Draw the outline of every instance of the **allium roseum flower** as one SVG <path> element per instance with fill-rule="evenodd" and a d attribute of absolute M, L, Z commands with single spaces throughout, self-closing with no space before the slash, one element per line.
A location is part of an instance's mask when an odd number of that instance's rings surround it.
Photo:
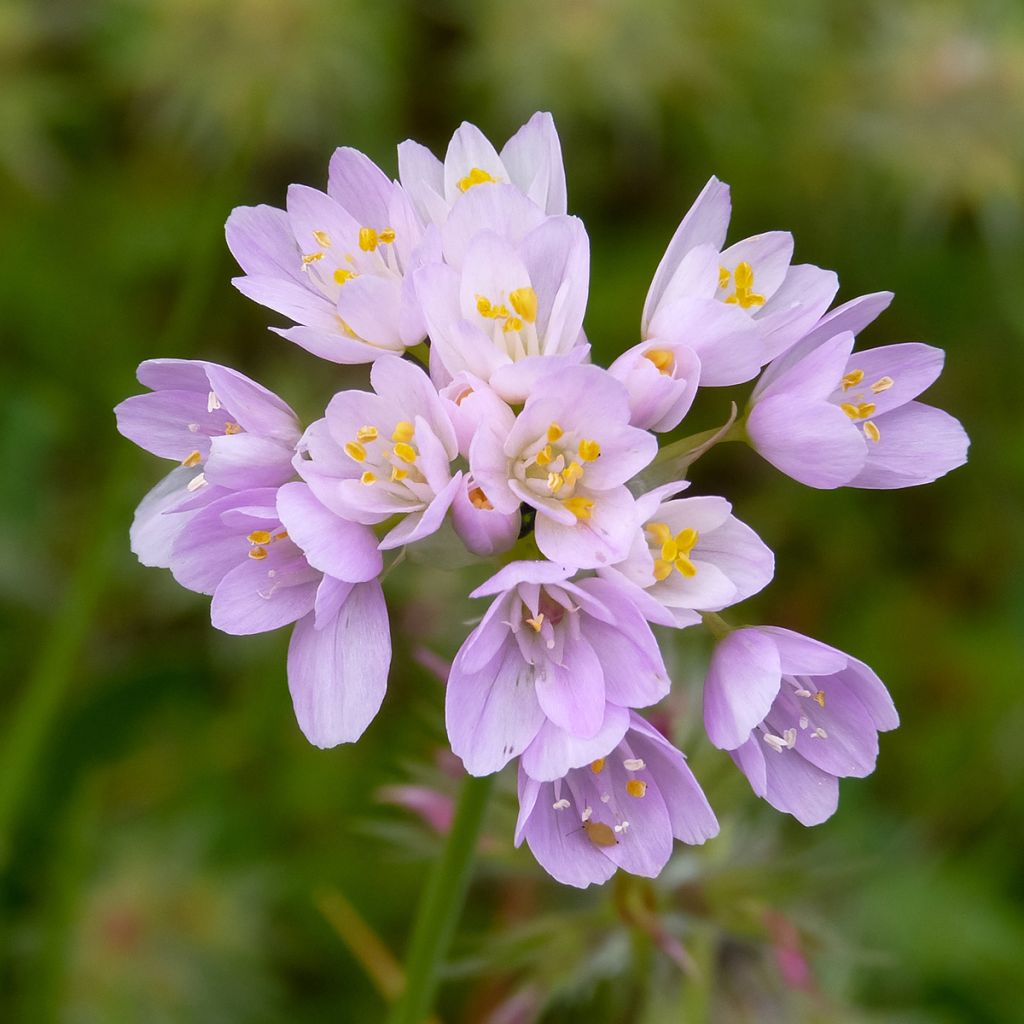
<path fill-rule="evenodd" d="M 397 516 L 403 517 L 379 542 L 383 551 L 427 537 L 441 526 L 461 483 L 461 472 L 452 476 L 450 463 L 459 454 L 455 432 L 442 402 L 426 374 L 411 362 L 387 355 L 374 363 L 370 376 L 374 392 L 342 391 L 329 402 L 325 418 L 309 426 L 301 442 L 296 468 L 320 501 L 338 516 L 371 526 Z"/>
<path fill-rule="evenodd" d="M 959 422 L 947 413 L 913 400 L 940 375 L 945 355 L 939 349 L 916 343 L 887 346 L 852 354 L 853 334 L 846 331 L 808 350 L 785 357 L 777 372 L 766 373 L 755 389 L 746 425 L 752 446 L 782 472 L 812 487 L 831 488 L 844 485 L 868 488 L 894 488 L 929 483 L 965 462 L 969 441 Z"/>
<path fill-rule="evenodd" d="M 788 232 L 774 231 L 750 237 L 723 249 L 731 212 L 729 188 L 713 176 L 680 224 L 654 276 L 643 310 L 641 326 L 644 339 L 662 339 L 686 342 L 701 358 L 701 385 L 720 386 L 741 383 L 755 376 L 759 368 L 793 345 L 816 324 L 838 290 L 836 274 L 811 265 L 791 265 L 794 238 Z"/>
<path fill-rule="evenodd" d="M 156 359 L 143 362 L 136 371 L 139 382 L 152 389 L 151 393 L 130 397 L 115 407 L 119 431 L 146 451 L 163 458 L 179 461 L 186 468 L 200 467 L 200 471 L 190 477 L 186 487 L 191 493 L 208 484 L 235 490 L 283 483 L 295 474 L 290 463 L 302 430 L 294 413 L 279 397 L 236 371 L 207 361 Z"/>
<path fill-rule="evenodd" d="M 421 261 L 439 257 L 437 234 L 424 236 L 424 228 L 410 198 L 366 156 L 351 148 L 339 148 L 331 159 L 327 193 L 296 184 L 288 190 L 286 211 L 267 206 L 235 208 L 226 224 L 227 243 L 246 276 L 232 281 L 244 295 L 294 320 L 299 326 L 272 330 L 322 358 L 340 363 L 366 363 L 386 352 L 399 352 L 422 341 L 425 331 L 407 276 Z"/>
<path fill-rule="evenodd" d="M 586 569 L 616 562 L 627 555 L 638 522 L 634 499 L 624 484 L 649 463 L 658 451 L 654 436 L 630 425 L 630 410 L 625 388 L 604 370 L 593 366 L 578 366 L 548 374 L 535 383 L 521 413 L 507 432 L 502 424 L 481 427 L 470 449 L 470 465 L 475 477 L 496 509 L 511 514 L 522 502 L 537 510 L 535 534 L 541 552 L 554 562 Z"/>
<path fill-rule="evenodd" d="M 212 596 L 211 617 L 214 627 L 233 635 L 251 635 L 296 623 L 289 650 L 288 679 L 298 722 L 309 741 L 324 748 L 357 739 L 377 712 L 384 695 L 390 659 L 388 616 L 380 585 L 375 578 L 381 570 L 381 556 L 370 528 L 337 518 L 317 502 L 305 484 L 291 482 L 279 489 L 267 488 L 240 491 L 211 502 L 191 517 L 174 542 L 169 565 L 176 580 L 189 589 Z"/>
<path fill-rule="evenodd" d="M 559 882 L 583 888 L 606 881 L 620 867 L 629 873 L 649 877 L 658 875 L 671 855 L 674 837 L 688 844 L 701 844 L 718 833 L 718 821 L 681 753 L 640 716 L 632 712 L 625 736 L 605 754 L 553 781 L 535 781 L 521 764 L 519 771 L 519 816 L 515 837 L 517 847 L 524 839 L 541 866 Z"/>
<path fill-rule="evenodd" d="M 702 611 L 718 611 L 744 600 L 763 589 L 774 576 L 774 555 L 753 530 L 731 515 L 731 504 L 723 498 L 711 496 L 675 498 L 688 484 L 683 481 L 661 486 L 637 499 L 636 506 L 642 525 L 636 532 L 628 557 L 612 567 L 598 569 L 600 575 L 623 586 L 648 620 L 662 625 L 684 627 L 700 622 Z"/>
<path fill-rule="evenodd" d="M 631 602 L 609 582 L 591 578 L 569 583 L 573 570 L 550 562 L 512 562 L 470 595 L 474 597 L 496 596 L 482 620 L 464 642 L 453 663 L 446 694 L 446 724 L 453 751 L 461 757 L 468 772 L 481 776 L 496 771 L 536 740 L 547 720 L 569 736 L 564 741 L 557 735 L 541 738 L 552 745 L 553 757 L 573 758 L 574 740 L 589 741 L 606 727 L 607 705 L 625 708 L 649 706 L 667 694 L 669 681 L 658 647 L 649 627 Z M 612 713 L 610 747 L 625 731 L 627 720 Z M 538 767 L 546 761 L 546 751 L 537 750 Z M 597 756 L 584 748 L 580 763 Z"/>
<path fill-rule="evenodd" d="M 443 164 L 425 147 L 411 140 L 401 143 L 397 149 L 401 183 L 412 199 L 425 223 L 444 224 L 450 210 L 459 197 L 480 186 L 501 183 L 514 185 L 544 212 L 550 215 L 565 214 L 567 207 L 565 178 L 561 148 L 551 114 L 538 112 L 509 139 L 499 154 L 478 128 L 464 122 L 451 139 Z"/>
<path fill-rule="evenodd" d="M 582 361 L 588 350 L 580 341 L 589 283 L 589 242 L 580 220 L 569 217 L 549 217 L 515 243 L 491 229 L 480 230 L 470 240 L 460 269 L 439 262 L 419 269 L 415 276 L 415 285 L 435 353 L 450 376 L 466 372 L 489 384 L 503 399 L 518 403 L 525 400 L 538 376 Z"/>
<path fill-rule="evenodd" d="M 704 719 L 707 733 L 713 744 L 729 751 L 758 795 L 806 825 L 818 824 L 832 815 L 838 805 L 838 778 L 866 776 L 874 770 L 878 749 L 878 732 L 896 728 L 900 722 L 889 693 L 877 675 L 862 662 L 834 648 L 791 631 L 775 627 L 753 627 L 732 631 L 716 645 L 704 689 Z"/>

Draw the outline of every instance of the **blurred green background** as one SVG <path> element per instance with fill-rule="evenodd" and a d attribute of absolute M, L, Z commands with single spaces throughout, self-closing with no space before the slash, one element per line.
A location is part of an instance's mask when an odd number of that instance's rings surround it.
<path fill-rule="evenodd" d="M 410 135 L 440 151 L 461 119 L 477 122 L 499 145 L 537 108 L 554 112 L 566 155 L 571 210 L 584 218 L 593 243 L 593 279 L 587 330 L 603 363 L 636 340 L 645 287 L 680 216 L 712 172 L 734 186 L 733 238 L 776 227 L 795 231 L 798 259 L 837 269 L 844 298 L 887 287 L 898 297 L 864 342 L 928 341 L 948 350 L 947 371 L 930 398 L 962 419 L 973 439 L 971 464 L 931 487 L 901 492 L 811 492 L 776 474 L 747 450 L 716 449 L 693 472 L 698 492 L 725 493 L 778 554 L 777 581 L 739 617 L 803 630 L 867 659 L 890 685 L 904 718 L 870 780 L 846 782 L 838 816 L 808 831 L 756 800 L 729 761 L 699 736 L 699 682 L 708 651 L 694 632 L 662 637 L 677 683 L 665 716 L 721 816 L 723 836 L 699 851 L 682 849 L 656 885 L 623 879 L 584 893 L 557 887 L 511 839 L 514 803 L 510 778 L 495 801 L 437 1016 L 446 1023 L 788 1021 L 1001 1022 L 1021 1020 L 1024 723 L 1021 552 L 1024 458 L 1024 13 L 1019 3 L 855 0 L 753 4 L 419 0 L 5 0 L 0 7 L 0 321 L 4 342 L 0 443 L 0 628 L 5 682 L 0 718 L 0 1020 L 35 1023 L 380 1021 L 423 877 L 440 841 L 429 823 L 402 806 L 436 790 L 429 808 L 442 815 L 459 773 L 442 753 L 441 683 L 417 662 L 418 644 L 450 658 L 478 608 L 464 598 L 472 574 L 413 569 L 389 580 L 397 652 L 385 709 L 359 745 L 323 753 L 307 746 L 294 724 L 284 677 L 285 634 L 238 639 L 211 630 L 206 601 L 132 560 L 126 534 L 134 504 L 166 469 L 116 435 L 111 406 L 134 391 L 135 364 L 156 355 L 220 359 L 269 384 L 310 421 L 332 391 L 358 383 L 363 372 L 323 364 L 265 331 L 273 316 L 235 293 L 221 226 L 233 205 L 282 202 L 289 181 L 322 186 L 333 147 L 352 144 L 396 174 L 394 144 Z M 730 395 L 712 391 L 685 425 L 694 431 L 721 421 Z"/>

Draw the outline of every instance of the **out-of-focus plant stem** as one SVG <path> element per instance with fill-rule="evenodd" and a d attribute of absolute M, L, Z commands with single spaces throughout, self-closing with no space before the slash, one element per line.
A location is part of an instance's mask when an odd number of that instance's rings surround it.
<path fill-rule="evenodd" d="M 458 799 L 454 820 L 441 856 L 434 865 L 422 895 L 406 956 L 405 988 L 387 1019 L 388 1024 L 423 1024 L 431 1010 L 440 972 L 465 900 L 472 858 L 477 845 L 487 803 L 494 781 L 494 775 L 481 778 L 466 776 Z"/>

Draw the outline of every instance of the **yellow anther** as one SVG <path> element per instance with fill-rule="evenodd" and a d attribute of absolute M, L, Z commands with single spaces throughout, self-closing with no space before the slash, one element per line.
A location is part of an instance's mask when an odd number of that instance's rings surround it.
<path fill-rule="evenodd" d="M 408 471 L 393 465 L 391 473 L 391 479 L 393 482 L 402 480 L 408 476 Z"/>
<path fill-rule="evenodd" d="M 268 531 L 258 530 L 250 533 L 246 538 L 249 543 L 253 545 L 266 545 L 271 543 L 273 539 L 273 535 Z"/>
<path fill-rule="evenodd" d="M 378 244 L 378 237 L 377 233 L 373 228 L 367 227 L 361 227 L 359 231 L 359 246 L 363 251 L 370 252 L 374 251 Z"/>
<path fill-rule="evenodd" d="M 358 276 L 355 272 L 344 268 L 336 268 L 333 273 L 333 280 L 339 285 L 343 285 L 349 280 L 357 276 Z"/>
<path fill-rule="evenodd" d="M 302 255 L 302 262 L 305 267 L 324 258 L 324 254 L 322 251 Z"/>
<path fill-rule="evenodd" d="M 590 521 L 594 504 L 593 500 L 577 495 L 564 501 L 564 505 L 579 521 Z"/>
<path fill-rule="evenodd" d="M 357 442 L 347 442 L 344 447 L 345 452 L 353 461 L 362 462 L 366 459 L 366 454 L 365 450 L 361 444 Z"/>
<path fill-rule="evenodd" d="M 664 544 L 673 537 L 670 529 L 667 524 L 651 522 L 645 528 L 658 544 Z"/>
<path fill-rule="evenodd" d="M 544 619 L 543 613 L 538 613 L 537 617 L 528 618 L 525 620 L 536 633 L 540 633 Z"/>
<path fill-rule="evenodd" d="M 478 313 L 485 318 L 490 318 L 493 316 L 492 305 L 489 299 L 482 295 L 476 295 L 476 305 Z"/>
<path fill-rule="evenodd" d="M 500 304 L 500 305 L 493 307 L 493 316 L 498 319 L 503 319 L 509 317 L 510 313 L 508 309 L 504 304 Z"/>
<path fill-rule="evenodd" d="M 565 482 L 564 478 L 561 473 L 549 472 L 547 479 L 547 484 L 549 491 L 553 494 L 557 494 L 560 489 L 564 486 Z"/>
<path fill-rule="evenodd" d="M 467 175 L 460 179 L 457 183 L 457 187 L 461 192 L 465 192 L 473 186 L 484 183 L 497 183 L 496 179 L 486 171 L 477 167 L 473 167 Z"/>
<path fill-rule="evenodd" d="M 365 443 L 372 442 L 378 438 L 378 430 L 375 426 L 369 425 L 364 425 L 359 428 L 356 435 L 358 441 Z"/>
<path fill-rule="evenodd" d="M 672 573 L 674 566 L 672 562 L 668 562 L 661 559 L 656 559 L 654 565 L 653 572 L 656 581 L 662 581 L 668 578 Z"/>
<path fill-rule="evenodd" d="M 417 454 L 416 450 L 409 444 L 404 442 L 400 442 L 394 445 L 393 452 L 395 456 L 407 463 L 412 463 L 416 460 Z"/>
<path fill-rule="evenodd" d="M 482 510 L 492 510 L 494 507 L 480 487 L 474 487 L 468 493 L 468 497 L 473 507 Z"/>
<path fill-rule="evenodd" d="M 605 758 L 602 757 L 595 760 L 590 764 L 591 771 L 595 774 L 599 774 L 603 769 L 605 765 Z"/>
<path fill-rule="evenodd" d="M 671 538 L 661 546 L 661 559 L 667 562 L 674 562 L 679 555 L 678 546 L 674 538 Z"/>
<path fill-rule="evenodd" d="M 764 295 L 753 292 L 754 274 L 752 266 L 749 262 L 743 261 L 736 265 L 734 273 L 735 292 L 724 300 L 728 304 L 737 304 L 744 309 L 763 305 L 765 301 Z M 721 282 L 721 267 L 720 269 L 720 284 Z"/>
<path fill-rule="evenodd" d="M 864 377 L 864 371 L 856 369 L 847 373 L 842 379 L 841 384 L 844 392 L 860 384 Z"/>
<path fill-rule="evenodd" d="M 687 557 L 681 555 L 674 561 L 674 567 L 682 575 L 687 578 L 692 578 L 697 575 L 697 569 Z"/>
<path fill-rule="evenodd" d="M 201 451 L 195 450 L 188 455 L 182 462 L 182 466 L 191 468 L 197 465 L 201 462 L 202 458 Z"/>
<path fill-rule="evenodd" d="M 285 530 L 283 530 L 274 535 L 274 540 L 282 540 L 288 538 L 288 532 Z"/>
<path fill-rule="evenodd" d="M 698 531 L 692 528 L 686 528 L 676 535 L 675 540 L 680 552 L 688 555 L 699 540 L 699 535 Z"/>
<path fill-rule="evenodd" d="M 503 324 L 503 331 L 506 332 L 521 331 L 523 328 L 523 321 L 517 317 L 508 317 Z"/>
<path fill-rule="evenodd" d="M 825 691 L 819 690 L 812 695 L 814 700 L 821 708 L 825 708 L 826 698 Z"/>
<path fill-rule="evenodd" d="M 627 781 L 625 788 L 628 794 L 635 798 L 641 798 L 645 796 L 647 787 L 647 783 L 640 779 L 632 778 Z"/>
<path fill-rule="evenodd" d="M 888 376 L 883 376 L 869 387 L 874 394 L 879 394 L 891 388 L 894 384 L 894 380 Z"/>
<path fill-rule="evenodd" d="M 596 460 L 601 455 L 601 451 L 599 443 L 593 440 L 584 439 L 579 442 L 578 452 L 581 459 L 588 462 Z"/>
<path fill-rule="evenodd" d="M 675 362 L 673 353 L 668 349 L 651 349 L 644 353 L 644 357 L 651 361 L 658 370 L 664 375 L 670 375 L 674 367 Z"/>
<path fill-rule="evenodd" d="M 265 548 L 261 547 L 253 547 L 248 553 L 248 557 L 255 560 L 264 560 L 267 556 L 267 552 Z"/>
<path fill-rule="evenodd" d="M 547 430 L 547 440 L 550 442 L 557 442 L 563 435 L 563 429 L 556 423 L 552 421 Z"/>
<path fill-rule="evenodd" d="M 241 433 L 243 429 L 238 423 L 231 421 L 227 421 L 224 425 L 224 435 L 235 435 Z"/>
<path fill-rule="evenodd" d="M 409 442 L 413 438 L 415 431 L 414 425 L 408 421 L 400 421 L 396 423 L 391 439 L 396 442 Z"/>
<path fill-rule="evenodd" d="M 544 466 L 550 463 L 553 457 L 552 450 L 550 444 L 547 444 L 537 452 L 535 458 L 536 464 L 540 466 Z"/>
<path fill-rule="evenodd" d="M 865 435 L 873 442 L 878 443 L 881 437 L 880 431 L 876 424 L 869 420 L 864 423 L 863 426 Z"/>
<path fill-rule="evenodd" d="M 561 473 L 567 485 L 571 485 L 584 476 L 584 468 L 579 464 L 575 462 L 570 462 Z"/>
<path fill-rule="evenodd" d="M 719 271 L 719 288 L 724 289 L 728 286 L 731 275 L 729 270 L 723 266 L 720 266 Z"/>
<path fill-rule="evenodd" d="M 852 420 L 865 419 L 873 414 L 876 408 L 875 404 L 871 403 L 863 403 L 857 404 L 845 403 L 841 403 L 840 407 L 845 414 Z"/>
<path fill-rule="evenodd" d="M 367 470 L 360 476 L 361 483 L 365 485 L 373 485 L 377 480 L 377 476 L 371 471 Z"/>
<path fill-rule="evenodd" d="M 536 321 L 538 309 L 538 300 L 535 290 L 531 287 L 516 289 L 509 293 L 508 298 L 514 310 L 524 320 L 531 323 Z"/>
<path fill-rule="evenodd" d="M 331 240 L 328 234 L 322 230 L 314 230 L 312 233 L 316 242 L 320 247 L 325 249 L 331 247 Z"/>
<path fill-rule="evenodd" d="M 380 242 L 386 244 L 390 244 L 394 242 L 396 237 L 396 233 L 394 229 L 390 227 L 387 227 L 381 231 L 378 236 Z"/>

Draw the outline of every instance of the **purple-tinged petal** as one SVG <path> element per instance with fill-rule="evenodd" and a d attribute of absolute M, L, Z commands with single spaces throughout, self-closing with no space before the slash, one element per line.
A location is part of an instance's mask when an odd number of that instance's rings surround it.
<path fill-rule="evenodd" d="M 712 743 L 719 748 L 730 750 L 740 747 L 768 713 L 781 686 L 781 672 L 778 653 L 773 642 L 756 629 L 741 629 L 731 633 L 716 645 L 704 687 L 704 721 L 707 734 Z"/>
<path fill-rule="evenodd" d="M 347 521 L 335 515 L 316 499 L 307 484 L 295 482 L 286 484 L 277 492 L 277 509 L 282 522 L 291 539 L 302 551 L 311 565 L 328 575 L 347 582 L 364 582 L 375 578 L 383 569 L 383 560 L 373 531 L 367 526 Z"/>
<path fill-rule="evenodd" d="M 582 569 L 615 564 L 626 556 L 639 523 L 635 511 L 635 501 L 625 486 L 599 492 L 588 493 L 582 488 L 577 492 L 581 497 L 589 496 L 594 502 L 588 519 L 579 519 L 570 526 L 547 515 L 545 509 L 540 510 L 535 521 L 535 536 L 541 553 L 554 562 L 575 566 Z"/>
<path fill-rule="evenodd" d="M 394 184 L 368 156 L 350 147 L 338 147 L 329 162 L 328 194 L 363 226 L 371 227 L 379 231 L 388 226 L 389 204 Z"/>
<path fill-rule="evenodd" d="M 871 415 L 873 420 L 905 404 L 918 396 L 936 380 L 942 371 L 945 355 L 941 349 L 918 343 L 905 343 L 876 348 L 852 354 L 847 366 L 847 374 L 857 371 L 861 376 L 860 382 L 852 385 L 848 383 L 834 391 L 833 400 L 838 402 L 869 403 L 875 408 Z"/>
<path fill-rule="evenodd" d="M 829 675 L 844 669 L 851 660 L 847 655 L 833 647 L 788 629 L 772 626 L 760 626 L 755 629 L 769 638 L 777 649 L 782 672 L 787 675 Z"/>
<path fill-rule="evenodd" d="M 293 447 L 302 432 L 295 413 L 282 399 L 258 383 L 230 368 L 212 363 L 206 363 L 205 368 L 210 387 L 225 410 L 229 411 L 234 420 L 248 432 L 279 441 Z"/>
<path fill-rule="evenodd" d="M 292 465 L 293 447 L 286 447 L 277 441 L 246 433 L 211 438 L 209 457 L 206 464 L 206 477 L 210 483 L 232 489 L 243 489 L 255 487 L 275 487 L 293 478 L 296 474 Z"/>
<path fill-rule="evenodd" d="M 329 576 L 324 576 L 317 589 L 314 607 L 314 625 L 317 630 L 323 629 L 333 624 L 343 604 L 348 598 L 356 584 L 339 580 Z"/>
<path fill-rule="evenodd" d="M 565 582 L 575 572 L 570 566 L 557 564 L 550 561 L 526 560 L 509 563 L 469 594 L 470 598 L 476 598 L 495 595 L 511 589 L 521 583 L 545 584 Z"/>
<path fill-rule="evenodd" d="M 302 284 L 301 255 L 291 230 L 286 211 L 265 205 L 234 208 L 228 219 L 225 228 L 228 247 L 242 269 L 249 275 L 271 277 L 280 275 L 292 278 L 297 283 Z"/>
<path fill-rule="evenodd" d="M 755 319 L 762 332 L 762 362 L 768 362 L 785 352 L 800 340 L 827 308 L 838 290 L 838 279 L 836 273 L 811 265 L 795 265 L 790 268 L 781 286 L 762 309 Z"/>
<path fill-rule="evenodd" d="M 566 182 L 560 143 L 552 116 L 545 112 L 537 112 L 512 136 L 501 150 L 500 158 L 509 175 L 510 180 L 549 215 L 565 214 L 567 206 Z"/>
<path fill-rule="evenodd" d="M 323 749 L 358 739 L 375 716 L 385 695 L 391 656 L 391 646 L 386 605 L 380 585 L 374 581 L 354 585 L 332 620 L 316 623 L 310 614 L 298 622 L 292 634 L 288 654 L 288 682 L 299 727 L 310 742 Z"/>
<path fill-rule="evenodd" d="M 521 526 L 521 515 L 519 511 L 509 514 L 496 510 L 484 491 L 477 485 L 472 475 L 465 475 L 451 505 L 453 529 L 470 552 L 478 556 L 487 557 L 509 550 L 516 542 Z"/>
<path fill-rule="evenodd" d="M 916 401 L 906 404 L 873 420 L 880 434 L 878 442 L 868 442 L 867 460 L 862 470 L 849 482 L 849 486 L 872 489 L 889 489 L 930 483 L 966 462 L 970 441 L 960 422 L 944 411 Z"/>
<path fill-rule="evenodd" d="M 215 628 L 233 635 L 249 635 L 273 630 L 296 621 L 313 610 L 317 588 L 321 575 L 307 566 L 305 560 L 294 556 L 295 548 L 291 548 L 292 554 L 279 555 L 273 544 L 263 560 L 248 559 L 227 573 L 216 588 L 211 605 L 211 620 Z"/>
<path fill-rule="evenodd" d="M 460 470 L 433 499 L 420 515 L 409 515 L 384 536 L 379 545 L 381 550 L 389 550 L 416 542 L 436 532 L 440 527 L 462 483 L 462 475 Z"/>
<path fill-rule="evenodd" d="M 605 690 L 602 666 L 592 646 L 583 637 L 566 636 L 564 652 L 564 663 L 560 665 L 550 662 L 537 666 L 536 683 L 536 697 L 545 715 L 555 724 L 581 739 L 592 738 L 601 728 L 604 720 Z"/>
<path fill-rule="evenodd" d="M 446 263 L 456 268 L 463 266 L 468 248 L 475 236 L 483 230 L 493 231 L 515 245 L 545 220 L 545 212 L 513 186 L 502 184 L 488 185 L 484 187 L 473 187 L 457 198 L 441 230 L 443 254 Z"/>
<path fill-rule="evenodd" d="M 607 702 L 604 709 L 604 720 L 600 729 L 593 737 L 582 739 L 555 725 L 550 719 L 546 720 L 534 739 L 522 754 L 521 768 L 532 778 L 542 781 L 553 781 L 565 775 L 569 770 L 586 765 L 605 755 L 621 741 L 630 722 L 629 712 L 624 708 Z"/>
<path fill-rule="evenodd" d="M 130 548 L 143 566 L 166 568 L 170 566 L 174 544 L 193 517 L 192 513 L 175 511 L 176 507 L 188 496 L 188 484 L 201 472 L 200 468 L 176 467 L 148 492 L 137 507 L 130 530 Z"/>
<path fill-rule="evenodd" d="M 804 825 L 810 827 L 821 823 L 831 817 L 838 805 L 838 780 L 833 776 L 812 765 L 794 750 L 775 751 L 767 748 L 763 753 L 766 782 L 765 800 L 777 809 L 790 814 Z M 757 743 L 754 738 L 749 743 Z"/>
<path fill-rule="evenodd" d="M 746 262 L 751 266 L 753 273 L 753 290 L 769 300 L 780 288 L 790 266 L 794 245 L 792 233 L 781 231 L 768 231 L 739 241 L 721 252 L 719 262 L 732 275 L 739 263 Z M 724 290 L 731 294 L 735 289 L 731 279 Z"/>
<path fill-rule="evenodd" d="M 401 184 L 413 201 L 420 216 L 425 223 L 442 224 L 448 215 L 448 204 L 444 196 L 444 165 L 424 146 L 412 140 L 406 140 L 398 145 L 398 164 Z"/>

